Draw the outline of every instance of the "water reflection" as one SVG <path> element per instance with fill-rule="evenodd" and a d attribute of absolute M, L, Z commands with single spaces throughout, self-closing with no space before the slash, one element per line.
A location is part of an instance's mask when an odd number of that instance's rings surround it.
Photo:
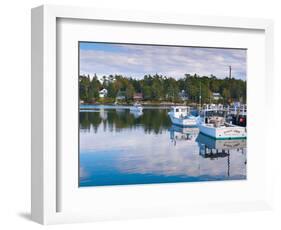
<path fill-rule="evenodd" d="M 204 181 L 238 179 L 246 179 L 246 140 L 222 140 L 216 141 L 198 133 L 198 128 L 181 128 L 176 126 L 172 126 L 167 115 L 168 109 L 144 109 L 142 114 L 136 114 L 130 113 L 129 109 L 93 109 L 90 111 L 80 111 L 80 186 L 118 185 L 125 184 L 134 184 L 178 182 Z"/>
<path fill-rule="evenodd" d="M 130 109 L 130 113 L 135 117 L 133 118 L 138 118 L 143 115 L 143 112 L 141 111 L 133 111 L 135 110 L 131 111 Z"/>
<path fill-rule="evenodd" d="M 140 125 L 144 128 L 145 132 L 149 132 L 160 133 L 164 130 L 167 130 L 171 125 L 170 119 L 167 115 L 168 109 L 145 109 L 144 112 L 134 112 L 127 109 L 106 109 L 100 108 L 98 109 L 88 110 L 84 110 L 80 111 L 80 130 L 85 131 L 91 131 L 93 128 L 96 132 L 98 127 L 102 124 L 110 131 L 121 131 L 126 128 L 133 128 Z"/>
<path fill-rule="evenodd" d="M 199 133 L 199 129 L 195 127 L 181 127 L 174 125 L 173 124 L 169 130 L 170 134 L 170 138 L 172 142 L 176 145 L 178 141 L 184 141 L 187 143 L 191 143 L 195 140 Z"/>
<path fill-rule="evenodd" d="M 234 149 L 238 152 L 241 152 L 243 155 L 246 148 L 246 139 L 233 139 L 227 140 L 229 139 L 223 140 L 216 140 L 207 136 L 200 134 L 197 138 L 197 140 L 195 140 L 199 143 L 200 151 L 200 155 L 207 157 L 206 155 L 213 155 L 213 159 L 221 154 L 223 155 L 224 153 Z"/>
<path fill-rule="evenodd" d="M 201 134 L 199 134 L 196 141 L 198 142 L 199 146 L 199 155 L 204 158 L 212 160 L 217 160 L 221 158 L 226 158 L 225 164 L 227 165 L 226 169 L 228 169 L 226 171 L 228 178 L 231 174 L 231 156 L 235 155 L 233 154 L 238 154 L 241 171 L 242 173 L 243 171 L 246 176 L 246 167 L 247 166 L 243 167 L 243 161 L 246 166 L 246 139 L 242 139 L 220 140 L 216 140 L 214 139 Z M 240 156 L 239 158 L 239 154 L 241 154 Z M 234 160 L 237 161 L 237 159 Z"/>

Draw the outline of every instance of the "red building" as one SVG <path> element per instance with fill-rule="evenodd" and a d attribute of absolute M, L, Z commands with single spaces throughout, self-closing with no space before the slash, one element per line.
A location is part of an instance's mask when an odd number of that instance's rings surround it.
<path fill-rule="evenodd" d="M 136 93 L 133 95 L 133 99 L 137 101 L 139 101 L 143 100 L 143 94 L 141 93 Z"/>

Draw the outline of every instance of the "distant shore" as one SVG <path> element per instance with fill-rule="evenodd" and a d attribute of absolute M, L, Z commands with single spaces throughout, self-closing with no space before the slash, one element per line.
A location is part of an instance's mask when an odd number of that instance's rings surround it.
<path fill-rule="evenodd" d="M 142 102 L 137 102 L 144 106 L 193 106 L 195 107 L 199 105 L 200 104 L 190 103 L 184 103 L 166 102 L 151 102 L 146 101 Z M 120 105 L 121 106 L 130 106 L 134 105 L 135 102 L 125 102 L 121 103 L 117 102 L 119 103 L 80 103 L 80 105 L 84 105 L 88 106 L 93 105 L 103 105 L 116 106 Z"/>

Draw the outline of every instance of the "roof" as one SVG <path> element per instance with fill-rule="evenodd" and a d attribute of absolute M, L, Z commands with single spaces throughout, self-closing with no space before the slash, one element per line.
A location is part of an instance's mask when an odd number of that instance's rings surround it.
<path fill-rule="evenodd" d="M 142 98 L 143 96 L 143 94 L 141 93 L 136 93 L 132 96 L 135 98 Z"/>

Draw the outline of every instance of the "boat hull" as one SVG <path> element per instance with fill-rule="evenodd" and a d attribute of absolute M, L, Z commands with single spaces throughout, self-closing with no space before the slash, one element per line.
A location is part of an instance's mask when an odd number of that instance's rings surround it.
<path fill-rule="evenodd" d="M 207 136 L 217 139 L 242 139 L 247 137 L 246 132 L 246 128 L 244 127 L 235 126 L 225 127 L 217 127 L 219 128 L 210 127 L 204 124 L 199 124 L 199 128 L 200 132 L 201 133 Z"/>
<path fill-rule="evenodd" d="M 184 119 L 174 117 L 172 114 L 169 114 L 169 116 L 171 120 L 171 122 L 175 125 L 185 127 L 192 127 L 197 125 L 196 117 L 192 118 L 188 118 Z"/>

